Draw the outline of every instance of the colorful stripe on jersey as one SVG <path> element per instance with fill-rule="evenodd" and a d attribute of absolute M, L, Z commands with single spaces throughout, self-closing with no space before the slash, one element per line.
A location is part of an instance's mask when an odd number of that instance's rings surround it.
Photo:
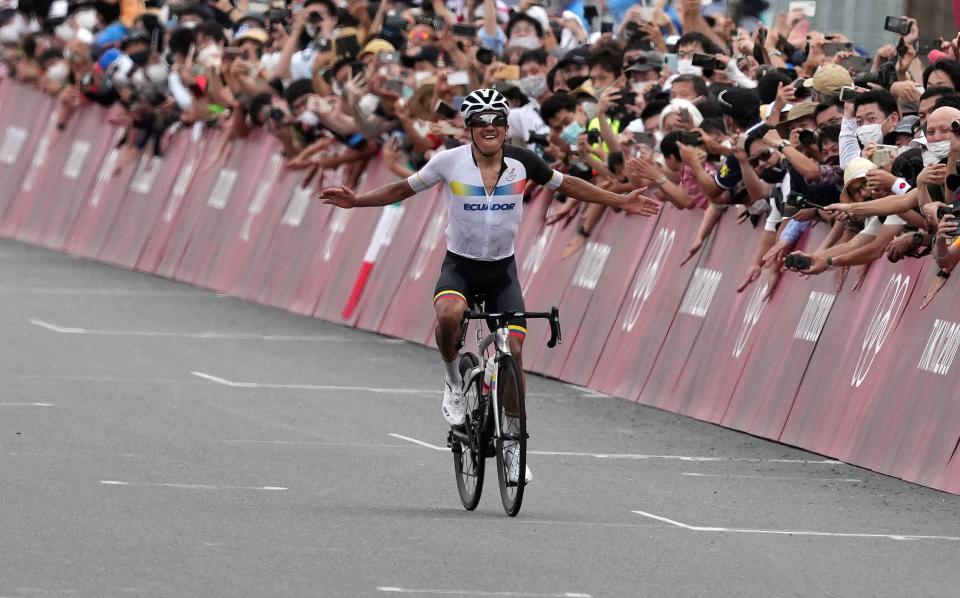
<path fill-rule="evenodd" d="M 509 325 L 508 328 L 511 336 L 515 336 L 521 338 L 525 338 L 527 333 L 527 329 L 521 326 L 517 325 Z"/>
<path fill-rule="evenodd" d="M 461 293 L 457 291 L 453 290 L 444 290 L 436 294 L 434 298 L 434 302 L 447 297 L 458 298 L 467 304 L 467 298 Z"/>
<path fill-rule="evenodd" d="M 457 196 L 466 197 L 486 197 L 486 191 L 483 186 L 473 185 L 468 184 L 457 181 L 451 181 L 449 185 L 452 193 Z M 492 196 L 518 195 L 522 195 L 525 188 L 526 178 L 516 182 L 503 185 L 496 187 Z"/>

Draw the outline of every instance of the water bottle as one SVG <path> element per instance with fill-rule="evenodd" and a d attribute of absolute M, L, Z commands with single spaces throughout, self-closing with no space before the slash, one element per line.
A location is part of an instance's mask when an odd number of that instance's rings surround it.
<path fill-rule="evenodd" d="M 496 365 L 494 358 L 487 359 L 485 370 L 482 386 L 482 394 L 489 397 L 491 382 L 495 373 Z"/>

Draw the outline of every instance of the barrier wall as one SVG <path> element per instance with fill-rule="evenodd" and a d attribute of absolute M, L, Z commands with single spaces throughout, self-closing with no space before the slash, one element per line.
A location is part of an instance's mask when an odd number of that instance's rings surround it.
<path fill-rule="evenodd" d="M 547 331 L 541 322 L 531 322 L 524 353 L 524 364 L 532 371 L 796 446 L 936 488 L 960 494 L 960 401 L 956 392 L 960 375 L 953 366 L 960 344 L 960 324 L 951 280 L 925 311 L 919 307 L 936 270 L 930 260 L 873 263 L 857 290 L 853 272 L 841 289 L 835 272 L 808 278 L 787 272 L 769 299 L 766 275 L 741 294 L 736 292 L 760 233 L 728 212 L 698 255 L 683 263 L 703 212 L 666 208 L 649 220 L 608 210 L 583 249 L 564 259 L 560 254 L 576 235 L 574 225 L 542 226 L 549 200 L 539 195 L 525 205 L 525 218 L 517 239 L 518 268 L 529 310 L 560 306 L 565 343 L 556 350 L 545 350 Z M 85 106 L 63 131 L 56 131 L 56 105 L 33 90 L 0 81 L 0 199 L 0 234 L 221 291 L 284 309 L 427 344 L 433 343 L 432 293 L 445 249 L 446 204 L 437 189 L 380 210 L 340 210 L 314 200 L 318 189 L 343 183 L 343 170 L 287 172 L 277 146 L 262 130 L 228 144 L 221 155 L 212 155 L 216 132 L 182 128 L 168 139 L 161 157 L 123 147 L 123 131 L 111 124 L 106 109 Z M 383 163 L 375 158 L 367 167 L 358 188 L 369 189 L 395 179 Z M 826 233 L 823 226 L 813 228 L 801 242 L 815 247 Z"/>

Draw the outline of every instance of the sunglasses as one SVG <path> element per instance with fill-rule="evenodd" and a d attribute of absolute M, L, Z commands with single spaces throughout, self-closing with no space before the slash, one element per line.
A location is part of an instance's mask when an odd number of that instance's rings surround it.
<path fill-rule="evenodd" d="M 429 32 L 425 31 L 411 31 L 408 35 L 408 39 L 412 41 L 427 41 L 431 40 L 433 36 Z"/>
<path fill-rule="evenodd" d="M 769 160 L 773 153 L 772 149 L 766 148 L 760 152 L 757 156 L 749 158 L 748 163 L 753 167 L 757 167 L 761 163 Z"/>
<path fill-rule="evenodd" d="M 491 125 L 498 127 L 503 127 L 507 126 L 507 118 L 499 114 L 479 114 L 471 117 L 466 123 L 467 126 L 473 128 L 482 128 Z"/>

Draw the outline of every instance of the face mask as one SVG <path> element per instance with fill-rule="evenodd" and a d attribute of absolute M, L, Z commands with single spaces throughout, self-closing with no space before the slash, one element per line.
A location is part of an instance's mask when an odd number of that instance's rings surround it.
<path fill-rule="evenodd" d="M 521 78 L 518 83 L 518 87 L 523 94 L 529 98 L 534 99 L 538 98 L 547 91 L 547 85 L 545 77 L 532 76 Z"/>
<path fill-rule="evenodd" d="M 71 27 L 67 22 L 65 22 L 55 27 L 54 32 L 55 36 L 62 40 L 66 41 L 70 41 L 76 38 L 76 30 Z"/>
<path fill-rule="evenodd" d="M 656 142 L 656 146 L 659 147 L 659 146 L 662 141 L 664 137 L 664 133 L 662 131 L 658 130 L 653 133 Z"/>
<path fill-rule="evenodd" d="M 128 55 L 130 58 L 136 65 L 143 66 L 147 63 L 149 56 L 149 51 L 139 51 Z"/>
<path fill-rule="evenodd" d="M 686 59 L 682 60 L 678 60 L 677 67 L 678 73 L 683 75 L 688 74 L 694 74 L 692 75 L 702 76 L 703 72 L 701 67 L 696 67 L 692 65 L 692 60 Z"/>
<path fill-rule="evenodd" d="M 646 93 L 647 89 L 647 82 L 639 81 L 633 81 L 630 85 L 632 91 L 639 96 L 641 96 Z"/>
<path fill-rule="evenodd" d="M 21 33 L 24 29 L 24 22 L 20 13 L 16 13 L 10 23 L 0 28 L 0 42 L 9 43 L 15 43 L 19 42 Z"/>
<path fill-rule="evenodd" d="M 565 142 L 572 148 L 576 147 L 577 139 L 584 131 L 584 127 L 575 120 L 573 120 L 570 124 L 566 126 L 560 134 L 561 139 Z"/>
<path fill-rule="evenodd" d="M 220 55 L 220 48 L 215 44 L 211 44 L 206 46 L 197 53 L 197 62 L 204 63 L 219 61 Z"/>
<path fill-rule="evenodd" d="M 760 176 L 761 180 L 770 184 L 776 184 L 782 182 L 785 177 L 787 170 L 785 164 L 782 162 L 774 166 L 766 168 Z"/>
<path fill-rule="evenodd" d="M 860 142 L 864 146 L 871 142 L 879 144 L 883 141 L 883 136 L 880 124 L 871 124 L 869 125 L 863 125 L 857 129 L 857 137 Z"/>
<path fill-rule="evenodd" d="M 937 157 L 937 162 L 948 157 L 950 150 L 951 140 L 946 140 L 944 141 L 932 142 L 927 144 L 927 150 L 932 154 Z"/>
<path fill-rule="evenodd" d="M 597 104 L 593 102 L 584 102 L 580 105 L 582 106 L 587 117 L 588 122 L 593 119 L 597 116 Z"/>
<path fill-rule="evenodd" d="M 182 24 L 183 27 L 187 29 L 195 29 L 197 25 L 198 24 L 194 21 L 190 21 Z"/>
<path fill-rule="evenodd" d="M 313 129 L 317 127 L 320 123 L 320 118 L 313 112 L 309 111 L 305 111 L 298 116 L 298 120 L 305 129 Z"/>
<path fill-rule="evenodd" d="M 520 47 L 526 49 L 536 49 L 542 46 L 540 39 L 535 36 L 525 36 L 523 37 L 512 37 L 509 41 L 508 45 L 511 47 Z"/>
<path fill-rule="evenodd" d="M 98 21 L 97 16 L 97 12 L 95 11 L 86 10 L 86 11 L 77 12 L 74 16 L 74 18 L 78 26 L 83 29 L 92 30 L 96 27 Z"/>
<path fill-rule="evenodd" d="M 147 66 L 145 70 L 147 78 L 154 83 L 162 83 L 167 80 L 168 73 L 166 68 L 162 63 L 158 63 Z"/>
<path fill-rule="evenodd" d="M 65 81 L 69 73 L 69 66 L 64 62 L 57 62 L 48 68 L 45 73 L 45 76 L 52 81 L 61 82 Z M 948 142 L 947 141 L 949 147 L 949 140 Z"/>

